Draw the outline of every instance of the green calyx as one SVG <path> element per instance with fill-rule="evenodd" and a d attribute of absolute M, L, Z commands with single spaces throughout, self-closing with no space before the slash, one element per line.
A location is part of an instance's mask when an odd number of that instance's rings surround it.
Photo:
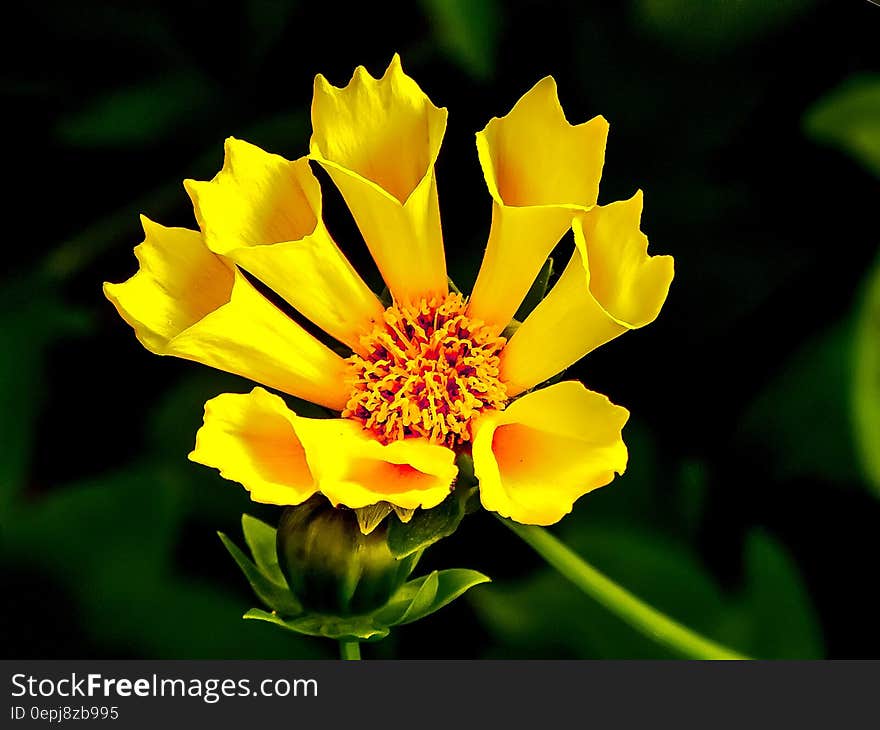
<path fill-rule="evenodd" d="M 366 535 L 360 529 L 354 511 L 333 507 L 321 496 L 296 507 L 284 509 L 277 530 L 249 515 L 242 515 L 242 526 L 250 557 L 221 532 L 220 538 L 248 580 L 256 595 L 268 610 L 253 608 L 243 618 L 270 622 L 298 633 L 342 640 L 378 640 L 388 635 L 391 627 L 416 621 L 439 609 L 474 586 L 490 580 L 484 574 L 468 569 L 439 570 L 407 581 L 426 546 L 455 530 L 464 510 L 459 504 L 464 502 L 464 493 L 450 496 L 449 504 L 428 520 L 428 510 L 414 526 L 409 540 L 394 515 Z"/>
<path fill-rule="evenodd" d="M 300 505 L 286 508 L 282 514 L 276 536 L 276 547 L 279 564 L 291 590 L 310 610 L 342 616 L 361 614 L 381 607 L 406 580 L 417 564 L 421 550 L 399 559 L 389 550 L 387 521 L 366 535 L 361 530 L 353 510 L 334 508 L 323 497 L 317 496 Z"/>

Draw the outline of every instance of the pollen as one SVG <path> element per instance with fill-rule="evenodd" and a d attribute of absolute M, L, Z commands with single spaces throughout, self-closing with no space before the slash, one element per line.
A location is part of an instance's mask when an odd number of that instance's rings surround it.
<path fill-rule="evenodd" d="M 440 298 L 424 299 L 413 305 L 392 305 L 385 310 L 383 321 L 361 339 L 364 354 L 349 357 L 353 370 L 352 393 L 341 415 L 361 421 L 383 444 L 417 435 L 452 448 L 460 449 L 471 440 L 471 421 L 483 411 L 502 409 L 507 401 L 506 386 L 499 378 L 499 355 L 507 340 L 493 334 L 482 321 L 469 319 L 465 314 L 466 302 L 459 293 Z"/>

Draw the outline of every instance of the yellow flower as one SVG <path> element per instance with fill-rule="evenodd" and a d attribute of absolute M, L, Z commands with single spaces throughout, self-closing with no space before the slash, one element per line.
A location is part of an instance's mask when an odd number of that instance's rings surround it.
<path fill-rule="evenodd" d="M 316 492 L 353 509 L 386 502 L 401 511 L 435 507 L 449 494 L 457 475 L 456 454 L 471 453 L 484 507 L 523 523 L 548 524 L 558 521 L 581 495 L 610 481 L 625 469 L 628 454 L 620 434 L 629 412 L 572 380 L 532 390 L 605 342 L 656 319 L 674 274 L 671 256 L 648 256 L 646 236 L 640 231 L 641 193 L 624 202 L 596 205 L 608 126 L 601 116 L 576 126 L 567 123 L 550 76 L 530 89 L 504 118 L 493 118 L 477 138 L 477 150 L 492 201 L 492 223 L 484 260 L 470 298 L 448 290 L 434 167 L 448 118 L 403 71 L 397 55 L 379 80 L 359 67 L 346 88 L 334 88 L 319 74 L 314 84 L 310 154 L 292 162 L 236 139 L 227 139 L 223 168 L 211 182 L 185 181 L 201 231 L 164 227 L 143 218 L 145 240 L 134 250 L 141 267 L 125 284 L 105 284 L 104 291 L 147 350 L 216 367 L 338 412 L 338 418 L 310 419 L 292 412 L 281 398 L 258 387 L 248 394 L 223 394 L 209 401 L 191 458 L 246 486 L 255 501 L 284 505 L 299 504 Z M 309 161 L 324 168 L 345 199 L 394 301 L 385 308 L 342 254 L 322 221 L 322 195 Z M 516 329 L 508 327 L 549 253 L 570 228 L 576 249 L 555 286 Z M 350 354 L 342 356 L 264 297 L 242 270 L 265 285 Z"/>

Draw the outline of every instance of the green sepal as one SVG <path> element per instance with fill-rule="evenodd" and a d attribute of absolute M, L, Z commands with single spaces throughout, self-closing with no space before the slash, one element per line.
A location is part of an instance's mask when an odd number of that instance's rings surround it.
<path fill-rule="evenodd" d="M 295 616 L 302 613 L 302 607 L 298 600 L 294 597 L 285 583 L 278 583 L 245 555 L 243 551 L 222 532 L 218 532 L 219 537 L 228 551 L 244 574 L 258 598 L 271 608 L 284 616 Z"/>
<path fill-rule="evenodd" d="M 500 336 L 504 338 L 509 341 L 513 336 L 522 324 L 522 322 L 514 317 L 508 324 L 501 333 Z"/>
<path fill-rule="evenodd" d="M 388 546 L 392 554 L 400 560 L 454 533 L 466 513 L 467 502 L 475 490 L 473 487 L 465 485 L 457 488 L 439 505 L 430 509 L 418 510 L 406 524 L 395 517 L 389 517 L 388 538 Z"/>
<path fill-rule="evenodd" d="M 393 298 L 389 289 L 386 284 L 379 294 L 378 298 L 384 309 L 393 305 Z"/>
<path fill-rule="evenodd" d="M 458 469 L 458 474 L 456 482 L 457 487 L 470 486 L 475 486 L 479 483 L 475 475 L 473 459 L 472 455 L 467 453 L 462 452 L 457 455 L 455 462 Z"/>
<path fill-rule="evenodd" d="M 373 624 L 373 615 L 341 617 L 330 616 L 319 614 L 308 614 L 287 620 L 277 614 L 254 608 L 245 613 L 243 618 L 249 620 L 259 620 L 272 623 L 297 633 L 313 636 L 339 640 L 376 641 L 389 635 L 389 628 Z"/>
<path fill-rule="evenodd" d="M 389 601 L 386 605 L 374 612 L 377 622 L 383 625 L 392 626 L 399 623 L 407 612 L 430 575 L 425 575 L 405 583 Z"/>
<path fill-rule="evenodd" d="M 544 298 L 546 294 L 550 278 L 553 272 L 553 261 L 552 257 L 548 257 L 542 267 L 520 306 L 513 318 L 519 322 L 523 322 L 526 318 Z"/>
<path fill-rule="evenodd" d="M 262 573 L 276 584 L 286 586 L 286 582 L 279 565 L 276 548 L 276 529 L 262 521 L 248 514 L 243 514 L 241 520 L 244 537 L 256 565 Z"/>
<path fill-rule="evenodd" d="M 385 607 L 375 613 L 377 622 L 392 626 L 408 624 L 428 616 L 453 601 L 474 586 L 491 581 L 492 580 L 480 572 L 468 569 L 445 569 L 410 581 L 404 585 Z"/>
<path fill-rule="evenodd" d="M 387 636 L 393 626 L 408 624 L 428 616 L 453 601 L 474 586 L 491 581 L 488 577 L 477 571 L 466 569 L 448 569 L 431 573 L 406 583 L 385 606 L 369 614 L 359 616 L 339 617 L 320 614 L 306 614 L 291 618 L 284 618 L 277 613 L 255 608 L 249 610 L 242 618 L 250 620 L 259 620 L 275 624 L 293 632 L 337 640 L 377 641 Z"/>
<path fill-rule="evenodd" d="M 406 617 L 397 624 L 411 623 L 421 619 L 439 610 L 459 597 L 476 585 L 491 582 L 489 577 L 477 571 L 469 569 L 447 569 L 437 572 L 438 583 L 435 595 L 429 606 L 420 611 L 410 611 Z"/>
<path fill-rule="evenodd" d="M 471 454 L 465 453 L 459 453 L 456 458 L 456 464 L 458 468 L 457 488 L 463 490 L 467 489 L 467 494 L 463 495 L 465 514 L 471 514 L 480 510 L 482 506 L 480 500 L 478 485 L 478 480 L 475 474 L 473 459 Z"/>
<path fill-rule="evenodd" d="M 413 616 L 425 615 L 432 605 L 437 593 L 439 585 L 438 572 L 434 571 L 422 579 L 418 588 L 409 602 L 404 612 L 400 616 L 393 620 L 394 625 L 404 624 L 414 620 Z"/>
<path fill-rule="evenodd" d="M 244 574 L 258 598 L 272 610 L 252 608 L 242 617 L 249 620 L 258 620 L 275 624 L 296 633 L 339 640 L 377 641 L 387 636 L 391 627 L 411 623 L 432 614 L 476 585 L 491 581 L 488 577 L 476 571 L 467 569 L 451 569 L 436 571 L 404 583 L 384 605 L 369 613 L 350 616 L 336 616 L 305 610 L 284 580 L 275 551 L 276 529 L 245 513 L 242 518 L 243 531 L 253 559 L 249 557 L 223 533 L 217 533 L 224 545 Z M 464 512 L 467 501 L 474 493 L 473 486 L 457 489 L 447 501 L 451 504 L 444 513 L 448 518 L 438 532 L 439 521 L 421 536 L 431 543 L 454 531 Z M 409 551 L 409 556 L 423 549 L 424 545 Z M 420 515 L 418 511 L 409 525 Z"/>

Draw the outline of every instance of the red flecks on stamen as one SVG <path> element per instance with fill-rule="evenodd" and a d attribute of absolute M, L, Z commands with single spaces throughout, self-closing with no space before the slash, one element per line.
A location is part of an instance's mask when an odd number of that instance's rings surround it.
<path fill-rule="evenodd" d="M 503 409 L 507 399 L 506 387 L 499 378 L 499 354 L 506 342 L 504 338 L 493 335 L 483 323 L 464 316 L 465 302 L 461 294 L 451 294 L 439 299 L 423 300 L 413 306 L 392 305 L 385 312 L 384 321 L 361 340 L 366 356 L 353 355 L 350 359 L 354 373 L 351 397 L 341 415 L 360 421 L 384 443 L 419 435 L 454 449 L 471 439 L 470 424 L 475 416 L 487 409 Z"/>

